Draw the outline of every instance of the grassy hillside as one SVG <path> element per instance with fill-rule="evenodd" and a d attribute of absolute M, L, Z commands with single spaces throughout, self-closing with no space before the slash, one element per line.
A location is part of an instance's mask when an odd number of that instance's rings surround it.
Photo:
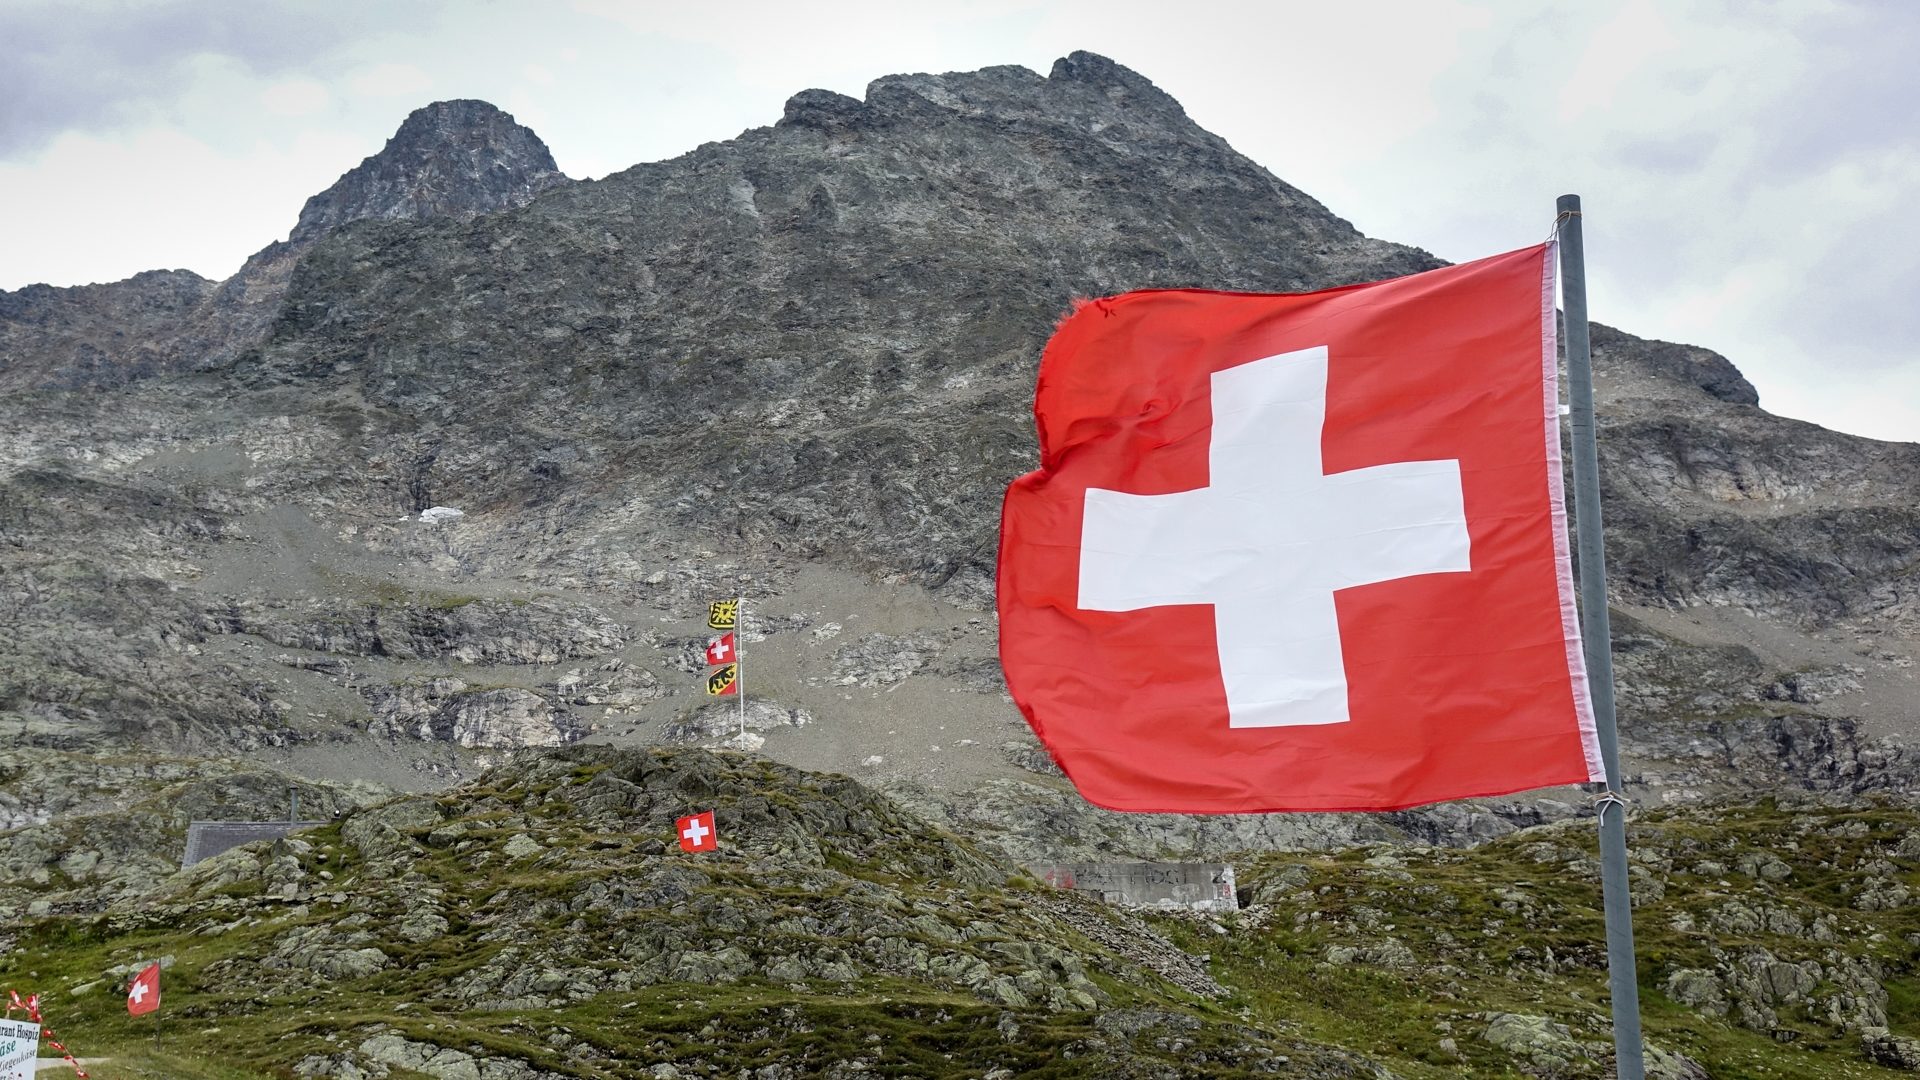
<path fill-rule="evenodd" d="M 597 750 L 524 758 L 444 797 L 398 799 L 271 848 L 236 851 L 176 876 L 131 914 L 51 917 L 25 926 L 0 961 L 0 984 L 43 992 L 51 1021 L 101 1077 L 606 1077 L 991 1076 L 1600 1077 L 1608 1072 L 1605 977 L 1591 824 L 1538 828 L 1469 851 L 1375 847 L 1326 856 L 1260 855 L 1240 864 L 1249 906 L 1227 918 L 1131 914 L 1043 887 L 961 838 L 933 829 L 857 783 L 734 755 Z M 1920 996 L 1917 814 L 1889 803 L 1797 807 L 1766 803 L 1645 813 L 1633 826 L 1644 1005 L 1657 1076 L 1677 1078 L 1877 1077 L 1920 1048 Z M 162 1025 L 126 1018 L 120 993 L 130 972 L 151 958 L 166 958 Z M 676 814 L 712 807 L 719 811 L 722 851 L 684 856 L 670 840 Z"/>

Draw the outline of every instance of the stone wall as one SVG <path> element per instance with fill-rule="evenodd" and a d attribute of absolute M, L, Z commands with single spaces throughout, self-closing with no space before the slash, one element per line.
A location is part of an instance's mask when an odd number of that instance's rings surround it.
<path fill-rule="evenodd" d="M 1040 879 L 1055 887 L 1097 894 L 1110 903 L 1149 908 L 1187 908 L 1206 911 L 1232 911 L 1237 909 L 1233 866 L 1225 864 L 1197 863 L 1077 863 L 1033 867 Z"/>

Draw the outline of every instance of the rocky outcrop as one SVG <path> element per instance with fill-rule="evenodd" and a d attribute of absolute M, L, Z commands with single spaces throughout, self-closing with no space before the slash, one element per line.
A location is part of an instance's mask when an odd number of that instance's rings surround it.
<path fill-rule="evenodd" d="M 317 598 L 293 602 L 249 603 L 236 600 L 209 613 L 215 629 L 257 635 L 278 646 L 345 655 L 405 660 L 442 659 L 464 664 L 531 665 L 605 656 L 620 649 L 632 635 L 626 627 L 587 605 L 544 598 L 496 600 L 459 596 L 429 596 L 384 602 L 351 604 Z"/>
<path fill-rule="evenodd" d="M 376 785 L 324 783 L 257 766 L 153 757 L 135 758 L 42 750 L 0 750 L 0 917 L 15 918 L 30 911 L 94 911 L 131 904 L 180 866 L 189 822 L 196 820 L 285 820 L 296 797 L 302 815 L 324 819 L 376 802 L 390 793 Z"/>
<path fill-rule="evenodd" d="M 172 339 L 214 294 L 218 285 L 186 270 L 147 271 L 116 283 L 65 288 L 34 284 L 13 292 L 0 292 L 0 391 L 9 392 L 37 386 L 64 388 L 117 385 L 163 371 L 173 361 Z"/>
<path fill-rule="evenodd" d="M 307 200 L 286 243 L 296 247 L 311 244 L 344 225 L 363 220 L 425 220 L 449 217 L 464 218 L 525 205 L 541 192 L 569 183 L 538 136 L 501 110 L 484 101 L 465 99 L 436 102 L 411 113 L 383 149 L 341 177 L 333 186 Z"/>
<path fill-rule="evenodd" d="M 413 685 L 368 688 L 367 693 L 375 718 L 369 732 L 390 738 L 403 737 L 448 742 L 466 748 L 501 749 L 563 746 L 584 736 L 586 726 L 572 714 L 542 694 L 517 686 L 472 686 L 457 678 L 440 678 Z"/>
<path fill-rule="evenodd" d="M 804 709 L 790 707 L 764 697 L 751 697 L 743 704 L 736 698 L 711 699 L 668 724 L 662 733 L 664 741 L 716 746 L 742 733 L 761 733 L 784 727 L 800 727 L 814 722 L 813 714 Z"/>

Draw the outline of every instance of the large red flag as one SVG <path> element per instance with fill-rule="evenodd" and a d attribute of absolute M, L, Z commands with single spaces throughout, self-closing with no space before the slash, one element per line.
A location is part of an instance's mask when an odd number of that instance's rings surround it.
<path fill-rule="evenodd" d="M 1388 809 L 1602 778 L 1576 622 L 1561 483 L 1551 245 L 1403 278 L 1301 295 L 1150 290 L 1089 302 L 1064 322 L 1044 351 L 1036 399 L 1042 466 L 1009 486 L 1003 512 L 998 590 L 1003 668 L 1016 703 L 1086 799 L 1117 810 L 1197 812 Z"/>

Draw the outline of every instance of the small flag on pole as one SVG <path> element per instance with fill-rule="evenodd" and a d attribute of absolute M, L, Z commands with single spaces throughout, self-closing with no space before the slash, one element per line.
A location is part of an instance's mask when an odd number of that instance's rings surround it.
<path fill-rule="evenodd" d="M 677 828 L 681 850 L 689 852 L 711 851 L 717 848 L 717 837 L 715 829 L 715 812 L 709 811 L 677 819 Z"/>
<path fill-rule="evenodd" d="M 132 1016 L 138 1016 L 158 1010 L 160 1003 L 160 967 L 158 963 L 153 963 L 137 975 L 129 987 L 127 999 L 128 1012 Z"/>
<path fill-rule="evenodd" d="M 708 640 L 704 654 L 705 663 L 712 669 L 706 677 L 705 688 L 708 696 L 733 696 L 737 701 L 740 732 L 745 733 L 745 703 L 739 649 L 744 598 L 735 598 L 709 602 L 708 627 L 723 633 Z"/>

